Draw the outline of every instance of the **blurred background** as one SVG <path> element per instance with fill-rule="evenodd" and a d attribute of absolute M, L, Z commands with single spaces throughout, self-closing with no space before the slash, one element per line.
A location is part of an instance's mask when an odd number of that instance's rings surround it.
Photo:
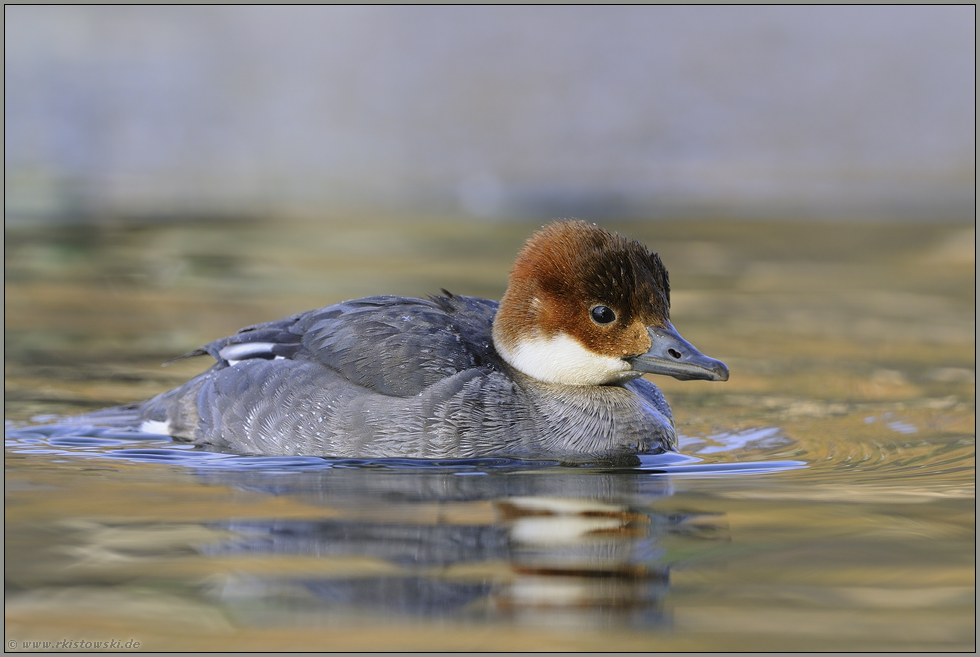
<path fill-rule="evenodd" d="M 725 384 L 655 377 L 672 406 L 683 452 L 716 464 L 792 459 L 809 465 L 783 474 L 661 478 L 589 471 L 482 477 L 335 469 L 309 477 L 280 465 L 219 478 L 203 459 L 222 456 L 177 445 L 71 437 L 5 437 L 5 641 L 132 637 L 149 650 L 397 650 L 970 651 L 976 640 L 976 459 L 975 6 L 826 7 L 145 7 L 5 6 L 4 427 L 145 399 L 182 384 L 211 364 L 201 357 L 159 365 L 240 327 L 376 293 L 423 296 L 440 290 L 500 299 L 516 252 L 534 228 L 554 217 L 581 216 L 658 250 L 671 275 L 671 319 L 688 340 L 732 369 Z M 559 491 L 562 499 L 600 503 L 578 520 L 628 523 L 573 535 L 573 516 L 526 516 L 556 540 L 524 548 L 500 499 Z"/>
<path fill-rule="evenodd" d="M 294 214 L 357 210 L 497 218 L 681 218 L 689 216 L 973 219 L 975 171 L 975 6 L 766 7 L 129 7 L 5 6 L 5 224 L 48 222 Z"/>

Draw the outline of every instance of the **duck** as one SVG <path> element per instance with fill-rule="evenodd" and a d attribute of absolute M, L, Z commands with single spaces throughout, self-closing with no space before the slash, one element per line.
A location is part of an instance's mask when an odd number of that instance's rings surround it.
<path fill-rule="evenodd" d="M 139 430 L 238 454 L 365 459 L 483 459 L 555 460 L 566 463 L 615 462 L 678 450 L 672 411 L 660 389 L 642 376 L 653 373 L 683 380 L 726 381 L 730 373 L 725 363 L 704 355 L 682 337 L 671 323 L 669 275 L 659 256 L 638 242 L 580 220 L 558 220 L 545 226 L 526 241 L 511 269 L 505 293 L 499 302 L 447 292 L 425 298 L 377 296 L 348 301 L 247 327 L 178 358 L 209 356 L 216 362 L 209 369 L 180 386 L 144 402 L 119 407 L 138 422 Z"/>

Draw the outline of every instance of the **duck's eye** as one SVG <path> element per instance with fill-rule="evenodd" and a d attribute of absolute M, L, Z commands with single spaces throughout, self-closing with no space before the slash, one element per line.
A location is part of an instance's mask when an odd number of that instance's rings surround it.
<path fill-rule="evenodd" d="M 616 319 L 616 315 L 614 311 L 607 307 L 599 304 L 591 309 L 591 318 L 598 324 L 604 325 L 612 322 Z"/>

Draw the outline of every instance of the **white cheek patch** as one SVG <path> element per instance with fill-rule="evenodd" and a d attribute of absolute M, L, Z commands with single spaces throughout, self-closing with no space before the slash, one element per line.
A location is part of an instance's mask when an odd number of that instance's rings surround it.
<path fill-rule="evenodd" d="M 163 421 L 145 420 L 140 426 L 140 431 L 144 433 L 163 435 L 171 435 L 171 428 L 168 421 Z"/>
<path fill-rule="evenodd" d="M 563 333 L 550 338 L 540 338 L 519 341 L 514 349 L 503 349 L 498 344 L 498 350 L 509 364 L 525 374 L 544 382 L 571 385 L 601 385 L 632 379 L 635 375 L 630 364 L 619 358 L 595 354 L 584 347 L 576 340 Z"/>

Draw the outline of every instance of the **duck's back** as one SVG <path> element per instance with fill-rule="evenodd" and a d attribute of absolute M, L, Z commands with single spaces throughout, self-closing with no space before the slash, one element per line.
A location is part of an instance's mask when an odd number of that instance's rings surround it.
<path fill-rule="evenodd" d="M 501 361 L 492 346 L 491 327 L 498 302 L 448 294 L 428 299 L 382 296 L 349 301 L 275 321 L 248 327 L 229 337 L 211 343 L 194 354 L 210 353 L 218 362 L 218 369 L 249 359 L 276 359 L 313 362 L 341 375 L 351 383 L 382 395 L 404 397 L 415 395 L 434 383 L 472 367 L 492 367 Z"/>

